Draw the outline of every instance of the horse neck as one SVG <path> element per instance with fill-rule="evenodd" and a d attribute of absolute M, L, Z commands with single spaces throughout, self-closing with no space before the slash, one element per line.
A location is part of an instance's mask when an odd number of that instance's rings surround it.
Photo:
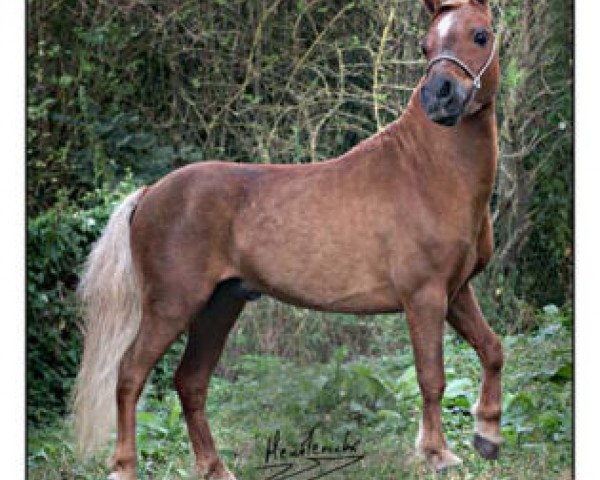
<path fill-rule="evenodd" d="M 494 183 L 496 170 L 497 144 L 495 105 L 494 100 L 476 113 L 463 119 L 455 127 L 444 127 L 433 122 L 427 118 L 421 105 L 419 92 L 421 84 L 415 89 L 404 113 L 392 126 L 392 130 L 402 150 L 402 161 L 412 163 L 415 170 L 421 170 L 428 175 L 435 171 L 448 176 L 449 181 L 453 178 L 472 187 L 471 191 L 484 198 L 485 202 L 489 201 Z"/>

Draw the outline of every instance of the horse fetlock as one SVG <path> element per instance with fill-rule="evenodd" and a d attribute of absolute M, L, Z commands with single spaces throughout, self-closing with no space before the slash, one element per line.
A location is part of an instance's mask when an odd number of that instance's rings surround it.
<path fill-rule="evenodd" d="M 487 420 L 483 418 L 475 416 L 475 434 L 497 445 L 501 444 L 503 440 L 502 439 L 499 422 L 498 420 Z"/>
<path fill-rule="evenodd" d="M 454 456 L 458 459 L 444 444 L 437 445 L 432 442 L 424 440 L 422 432 L 420 431 L 417 438 L 415 447 L 418 455 L 423 458 L 434 467 L 450 459 Z"/>
<path fill-rule="evenodd" d="M 484 406 L 477 402 L 471 410 L 471 412 L 475 420 L 475 434 L 492 443 L 498 445 L 502 444 L 502 438 L 500 428 L 500 419 L 501 411 L 500 406 Z"/>
<path fill-rule="evenodd" d="M 422 422 L 421 420 L 415 443 L 415 447 L 418 455 L 426 461 L 437 473 L 445 470 L 448 468 L 462 463 L 462 460 L 450 450 L 447 447 L 444 439 L 439 440 L 436 442 L 428 435 L 424 432 Z"/>
<path fill-rule="evenodd" d="M 502 439 L 500 427 L 500 408 L 483 409 L 478 402 L 472 410 L 475 420 L 475 430 L 473 444 L 477 452 L 484 458 L 488 460 L 493 460 L 498 458 Z"/>
<path fill-rule="evenodd" d="M 479 400 L 471 407 L 471 413 L 473 417 L 477 419 L 482 420 L 493 423 L 499 423 L 501 415 L 501 405 L 496 402 L 489 402 L 483 403 Z"/>
<path fill-rule="evenodd" d="M 112 480 L 136 480 L 136 457 L 135 453 L 131 454 L 126 454 L 122 453 L 117 450 L 108 460 L 107 463 L 112 472 L 107 479 Z"/>

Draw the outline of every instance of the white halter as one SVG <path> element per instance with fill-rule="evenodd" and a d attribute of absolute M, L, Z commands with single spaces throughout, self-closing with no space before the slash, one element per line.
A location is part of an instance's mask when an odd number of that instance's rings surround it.
<path fill-rule="evenodd" d="M 442 54 L 432 59 L 427 66 L 426 74 L 428 75 L 433 65 L 438 62 L 444 60 L 448 60 L 453 62 L 459 66 L 470 76 L 473 81 L 473 86 L 478 91 L 481 87 L 481 79 L 491 64 L 495 54 L 497 45 L 497 37 L 495 36 L 491 51 L 485 63 L 477 75 L 476 76 L 465 63 L 453 55 Z"/>

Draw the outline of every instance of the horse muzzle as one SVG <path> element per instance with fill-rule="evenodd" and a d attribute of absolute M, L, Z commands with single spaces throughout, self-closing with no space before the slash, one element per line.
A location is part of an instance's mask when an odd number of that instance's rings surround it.
<path fill-rule="evenodd" d="M 463 113 L 464 113 L 469 96 L 467 90 L 455 79 L 449 76 L 442 74 L 434 76 L 421 87 L 420 94 L 420 100 L 424 110 L 429 119 L 436 123 L 445 126 L 455 126 Z"/>

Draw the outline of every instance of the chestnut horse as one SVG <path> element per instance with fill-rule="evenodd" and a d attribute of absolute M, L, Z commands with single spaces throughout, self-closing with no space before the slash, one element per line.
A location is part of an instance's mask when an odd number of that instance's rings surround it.
<path fill-rule="evenodd" d="M 150 371 L 169 346 L 187 331 L 187 348 L 174 376 L 201 478 L 235 479 L 217 454 L 205 411 L 208 384 L 229 332 L 246 302 L 264 294 L 291 304 L 323 311 L 358 313 L 406 312 L 423 406 L 416 448 L 437 471 L 461 462 L 449 449 L 442 430 L 440 402 L 444 391 L 443 334 L 445 318 L 476 350 L 483 368 L 479 399 L 474 408 L 476 449 L 484 458 L 497 458 L 500 444 L 502 345 L 482 315 L 470 281 L 488 262 L 493 251 L 489 204 L 495 176 L 497 149 L 495 98 L 499 83 L 497 47 L 487 0 L 423 0 L 433 19 L 422 46 L 429 65 L 400 118 L 338 158 L 310 165 L 257 165 L 211 162 L 188 165 L 131 194 L 115 211 L 90 256 L 79 288 L 86 319 L 85 349 L 75 397 L 76 427 L 82 451 L 87 453 L 107 437 L 116 396 L 117 439 L 110 479 L 136 479 L 135 419 L 137 402 Z"/>

